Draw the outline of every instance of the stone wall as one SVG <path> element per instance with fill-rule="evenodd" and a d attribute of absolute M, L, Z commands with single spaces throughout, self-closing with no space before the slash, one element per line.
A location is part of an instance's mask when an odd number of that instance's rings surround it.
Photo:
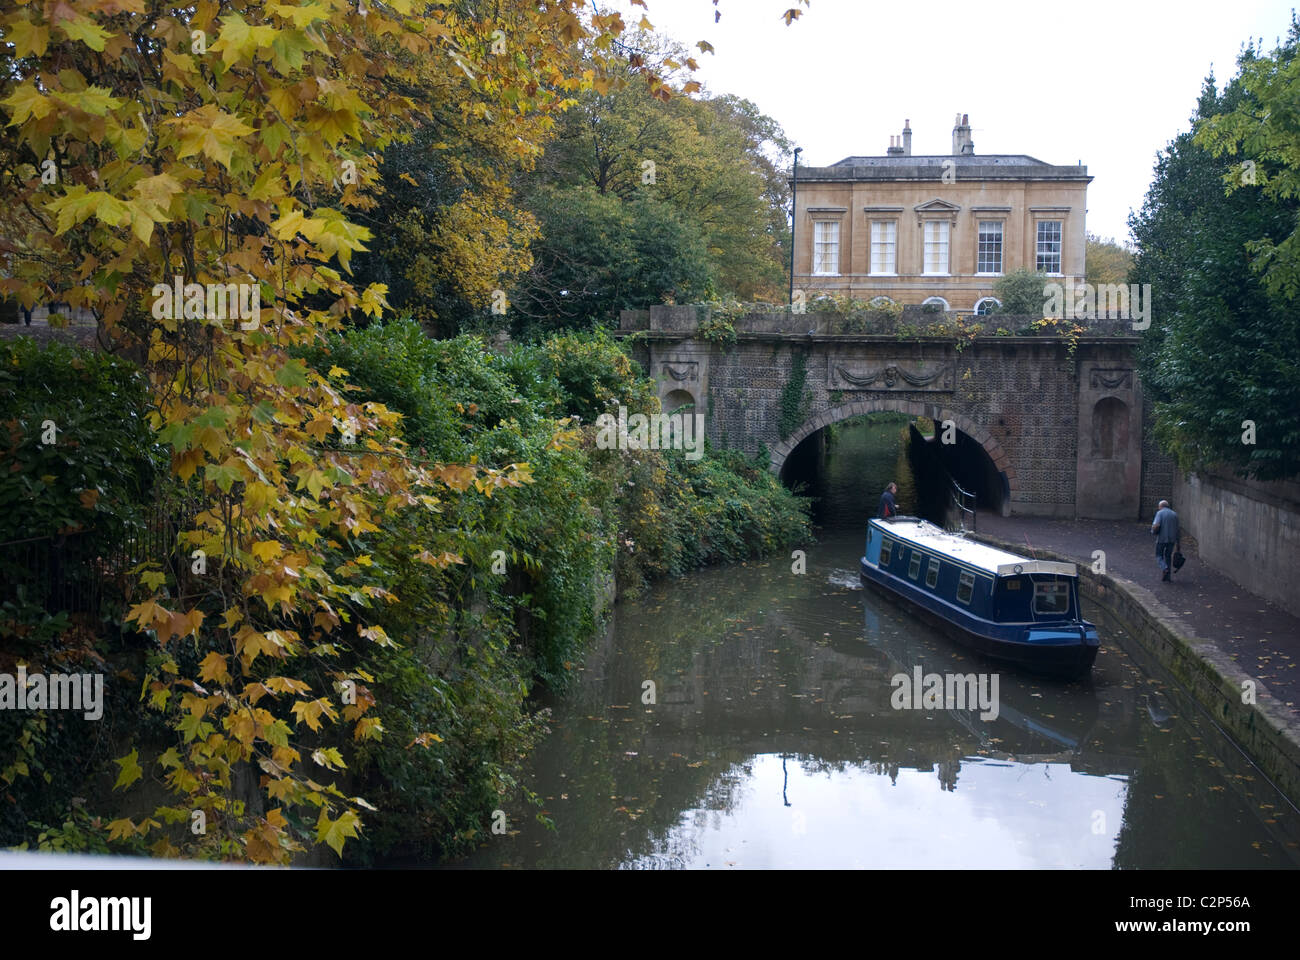
<path fill-rule="evenodd" d="M 798 443 L 833 422 L 872 411 L 891 410 L 942 421 L 948 419 L 985 450 L 1005 493 L 1004 513 L 1061 517 L 1135 517 L 1144 498 L 1144 410 L 1130 337 L 1121 329 L 1093 329 L 1072 350 L 1066 338 L 1028 333 L 1029 318 L 990 317 L 987 330 L 1004 324 L 1021 335 L 955 337 L 956 317 L 905 310 L 901 316 L 757 310 L 734 319 L 736 341 L 726 344 L 697 339 L 700 323 L 710 319 L 709 307 L 686 305 L 623 312 L 620 331 L 638 334 L 637 356 L 660 385 L 660 399 L 667 410 L 689 401 L 705 415 L 710 443 L 751 454 L 765 448 L 776 471 Z M 781 435 L 782 397 L 794 374 L 796 356 L 805 361 L 804 409 L 792 432 Z M 931 333 L 927 324 L 945 324 L 946 334 Z"/>
<path fill-rule="evenodd" d="M 1117 576 L 1093 573 L 1087 564 L 1079 564 L 1079 594 L 1099 604 L 1119 620 L 1144 651 L 1166 668 L 1285 794 L 1292 797 L 1300 793 L 1300 724 L 1292 711 L 1246 673 L 1229 655 L 1210 641 L 1197 636 L 1190 626 L 1144 587 Z M 1018 546 L 983 534 L 975 538 L 1007 550 L 1016 550 Z M 1242 693 L 1247 684 L 1258 688 L 1256 703 L 1244 703 Z M 1039 548 L 1038 557 L 1069 562 L 1074 560 Z"/>
<path fill-rule="evenodd" d="M 1212 473 L 1185 475 L 1178 473 L 1169 500 L 1179 515 L 1183 531 L 1195 537 L 1201 559 L 1243 587 L 1270 600 L 1292 613 L 1300 616 L 1300 592 L 1295 587 L 1296 558 L 1300 556 L 1300 482 L 1265 483 Z"/>

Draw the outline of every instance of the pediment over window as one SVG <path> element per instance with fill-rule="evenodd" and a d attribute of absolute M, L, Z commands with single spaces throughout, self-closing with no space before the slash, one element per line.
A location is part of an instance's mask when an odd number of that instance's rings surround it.
<path fill-rule="evenodd" d="M 939 198 L 935 198 L 929 201 L 915 206 L 913 211 L 916 213 L 918 226 L 926 219 L 948 219 L 955 226 L 958 213 L 962 207 Z"/>

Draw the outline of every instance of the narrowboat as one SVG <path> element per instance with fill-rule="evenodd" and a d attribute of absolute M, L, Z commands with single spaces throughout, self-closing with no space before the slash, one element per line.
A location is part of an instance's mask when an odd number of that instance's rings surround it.
<path fill-rule="evenodd" d="M 1089 673 L 1099 650 L 1099 636 L 1093 624 L 1080 618 L 1076 566 L 1072 563 L 1028 559 L 945 531 L 935 525 L 913 516 L 869 520 L 865 553 L 860 562 L 862 580 L 904 600 L 959 641 L 988 657 L 1012 663 L 1033 672 L 1073 678 Z"/>

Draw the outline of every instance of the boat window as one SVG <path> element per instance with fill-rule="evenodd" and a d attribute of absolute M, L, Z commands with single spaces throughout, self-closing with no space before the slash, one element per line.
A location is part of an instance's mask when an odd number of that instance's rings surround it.
<path fill-rule="evenodd" d="M 957 598 L 959 602 L 969 604 L 973 593 L 974 575 L 968 572 L 962 572 L 959 579 L 959 584 L 957 592 Z"/>
<path fill-rule="evenodd" d="M 914 548 L 911 553 L 911 557 L 908 574 L 909 578 L 913 579 L 917 579 L 920 569 L 923 557 L 921 553 Z"/>
<path fill-rule="evenodd" d="M 932 558 L 927 571 L 926 582 L 927 587 L 932 589 L 936 587 L 940 566 L 940 560 L 937 558 Z"/>
<path fill-rule="evenodd" d="M 880 566 L 888 566 L 891 560 L 892 550 L 894 543 L 890 538 L 882 538 L 879 563 Z"/>
<path fill-rule="evenodd" d="M 1067 582 L 1059 582 L 1035 583 L 1034 609 L 1036 613 L 1049 614 L 1065 614 L 1069 608 L 1069 586 Z"/>
<path fill-rule="evenodd" d="M 1018 579 L 1010 579 L 1005 581 L 1005 589 L 1009 591 L 1017 591 L 1021 589 L 1021 581 Z"/>

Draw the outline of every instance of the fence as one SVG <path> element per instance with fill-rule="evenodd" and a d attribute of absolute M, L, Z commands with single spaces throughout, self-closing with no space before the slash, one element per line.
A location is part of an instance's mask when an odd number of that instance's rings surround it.
<path fill-rule="evenodd" d="M 168 576 L 171 587 L 179 597 L 188 595 L 195 585 L 188 556 L 176 539 L 180 531 L 189 528 L 202 506 L 196 501 L 164 500 L 153 505 L 141 519 L 125 524 L 125 534 L 109 539 L 102 530 L 90 529 L 72 533 L 24 539 L 0 543 L 0 602 L 31 603 L 42 607 L 49 613 L 67 612 L 97 616 L 106 597 L 127 598 L 138 578 L 130 573 L 133 567 L 151 560 Z"/>

